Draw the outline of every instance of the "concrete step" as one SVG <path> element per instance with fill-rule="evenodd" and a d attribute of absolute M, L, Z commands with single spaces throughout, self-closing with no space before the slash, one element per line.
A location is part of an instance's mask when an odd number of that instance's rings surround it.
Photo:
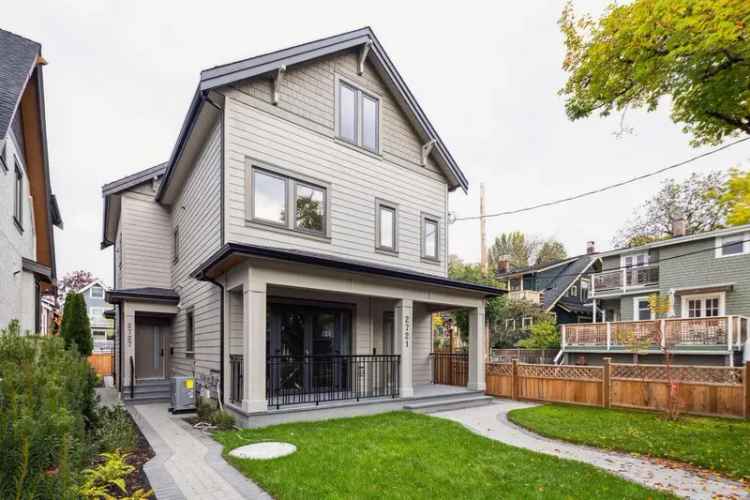
<path fill-rule="evenodd" d="M 171 401 L 171 394 L 167 392 L 168 393 L 163 393 L 159 392 L 155 393 L 135 394 L 133 398 L 130 397 L 130 392 L 128 391 L 127 393 L 123 393 L 123 400 L 129 402 L 144 402 Z"/>
<path fill-rule="evenodd" d="M 456 410 L 460 409 L 487 405 L 492 403 L 494 398 L 490 396 L 479 395 L 477 396 L 467 396 L 459 398 L 453 397 L 442 400 L 437 399 L 425 402 L 417 402 L 404 405 L 404 409 L 410 411 L 418 413 L 432 413 L 442 411 Z"/>
<path fill-rule="evenodd" d="M 149 385 L 145 386 L 137 385 L 133 388 L 133 393 L 137 395 L 140 394 L 142 395 L 158 393 L 171 394 L 171 390 L 169 386 L 159 386 Z M 126 387 L 123 389 L 123 393 L 127 393 L 129 395 L 131 391 L 130 387 Z"/>

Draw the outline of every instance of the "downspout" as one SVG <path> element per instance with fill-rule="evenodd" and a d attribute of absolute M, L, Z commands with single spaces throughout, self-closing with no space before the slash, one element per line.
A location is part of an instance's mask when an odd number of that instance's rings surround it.
<path fill-rule="evenodd" d="M 224 286 L 220 283 L 212 279 L 205 278 L 206 281 L 218 287 L 220 291 L 220 382 L 219 399 L 222 406 L 224 405 L 224 350 L 224 318 L 225 314 L 224 301 Z"/>

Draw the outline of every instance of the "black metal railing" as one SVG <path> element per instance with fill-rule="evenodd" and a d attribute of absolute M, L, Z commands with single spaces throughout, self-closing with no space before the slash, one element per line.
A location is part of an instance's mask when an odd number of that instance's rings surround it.
<path fill-rule="evenodd" d="M 230 355 L 230 401 L 233 403 L 241 403 L 243 396 L 244 374 L 244 370 L 243 355 Z"/>
<path fill-rule="evenodd" d="M 431 354 L 433 366 L 433 374 L 432 383 L 439 384 L 459 386 L 466 386 L 468 382 L 468 353 L 433 352 Z"/>
<path fill-rule="evenodd" d="M 278 408 L 282 406 L 344 400 L 358 400 L 367 398 L 398 397 L 400 378 L 400 355 L 327 355 L 293 356 L 278 355 L 267 357 L 266 368 L 266 393 L 269 406 Z"/>
<path fill-rule="evenodd" d="M 134 387 L 135 373 L 134 360 L 133 356 L 129 356 L 130 368 L 130 396 L 131 400 L 134 399 Z"/>

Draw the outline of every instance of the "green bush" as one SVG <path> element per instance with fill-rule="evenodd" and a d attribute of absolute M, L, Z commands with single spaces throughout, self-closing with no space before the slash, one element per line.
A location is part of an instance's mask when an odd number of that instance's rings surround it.
<path fill-rule="evenodd" d="M 65 349 L 62 339 L 54 337 L 19 336 L 17 324 L 13 324 L 0 332 L 0 498 L 74 498 L 80 471 L 89 464 L 94 452 L 88 433 L 96 426 L 96 399 L 94 391 L 95 375 L 85 358 Z"/>
<path fill-rule="evenodd" d="M 116 406 L 112 408 L 102 407 L 98 413 L 98 424 L 95 430 L 95 438 L 99 451 L 104 452 L 108 452 L 114 450 L 130 451 L 136 447 L 137 434 L 132 421 L 127 411 L 121 406 Z"/>
<path fill-rule="evenodd" d="M 211 416 L 210 421 L 218 430 L 232 430 L 234 427 L 234 418 L 231 414 L 223 410 L 219 410 L 214 412 Z"/>
<path fill-rule="evenodd" d="M 555 348 L 560 348 L 561 337 L 556 324 L 551 321 L 541 321 L 531 326 L 531 335 L 527 338 L 518 341 L 516 345 L 522 348 L 536 349 Z"/>
<path fill-rule="evenodd" d="M 65 340 L 65 346 L 70 349 L 74 344 L 81 356 L 87 356 L 91 355 L 93 348 L 93 340 L 86 305 L 83 296 L 77 293 L 71 292 L 66 296 L 61 327 L 61 335 Z"/>
<path fill-rule="evenodd" d="M 196 410 L 197 416 L 199 421 L 210 422 L 212 416 L 216 409 L 215 405 L 201 398 L 198 403 Z"/>

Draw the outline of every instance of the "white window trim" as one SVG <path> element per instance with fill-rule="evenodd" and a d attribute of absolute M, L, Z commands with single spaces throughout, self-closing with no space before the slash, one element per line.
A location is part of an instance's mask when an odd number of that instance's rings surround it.
<path fill-rule="evenodd" d="M 570 287 L 569 295 L 572 296 L 578 296 L 578 287 L 575 285 L 574 285 Z"/>
<path fill-rule="evenodd" d="M 719 316 L 726 316 L 726 292 L 722 292 L 688 295 L 683 295 L 681 298 L 681 318 L 689 318 L 688 303 L 689 300 L 702 300 L 702 313 L 705 314 L 705 299 L 715 298 L 719 297 Z M 702 318 L 706 316 L 701 316 Z"/>
<path fill-rule="evenodd" d="M 532 325 L 533 327 L 533 317 L 523 317 L 521 321 L 522 327 L 522 329 L 526 329 L 531 327 Z"/>
<path fill-rule="evenodd" d="M 635 265 L 631 266 L 632 268 L 641 267 L 645 267 L 649 265 L 649 252 L 637 252 L 635 253 L 630 253 L 621 255 L 620 264 L 621 268 L 626 268 L 626 263 L 625 265 L 626 258 L 630 257 L 635 259 L 642 254 L 645 258 L 643 264 L 639 265 Z"/>
<path fill-rule="evenodd" d="M 715 258 L 728 258 L 741 256 L 750 253 L 750 231 L 745 233 L 739 233 L 723 236 L 717 236 L 715 239 Z M 725 240 L 737 238 L 738 237 L 743 241 L 743 248 L 741 253 L 724 255 L 723 256 L 722 249 Z"/>
<path fill-rule="evenodd" d="M 89 290 L 89 294 L 91 298 L 95 298 L 99 299 L 104 298 L 104 290 L 101 286 L 95 285 Z M 95 295 L 94 292 L 95 290 L 99 290 L 101 291 L 101 295 Z"/>
<path fill-rule="evenodd" d="M 348 145 L 350 145 L 369 153 L 382 156 L 383 146 L 383 128 L 382 97 L 379 93 L 354 82 L 340 75 L 336 75 L 334 91 L 335 93 L 335 104 L 334 115 L 336 139 Z M 357 131 L 356 130 L 357 139 L 356 144 L 341 136 L 340 129 L 340 87 L 342 83 L 355 91 L 356 95 Z M 377 102 L 378 129 L 377 148 L 374 150 L 364 146 L 362 139 L 363 99 L 362 94 L 365 94 Z"/>
<path fill-rule="evenodd" d="M 514 331 L 516 328 L 516 320 L 514 319 L 506 319 L 505 322 L 505 329 L 510 331 Z M 511 327 L 508 326 L 511 325 Z"/>
<path fill-rule="evenodd" d="M 639 302 L 644 300 L 647 301 L 649 300 L 649 296 L 640 296 L 636 297 L 633 297 L 632 301 L 633 313 L 633 321 L 643 321 L 645 320 L 640 320 L 639 315 L 639 308 L 638 306 Z M 655 314 L 652 309 L 650 312 L 650 320 L 656 320 Z"/>

